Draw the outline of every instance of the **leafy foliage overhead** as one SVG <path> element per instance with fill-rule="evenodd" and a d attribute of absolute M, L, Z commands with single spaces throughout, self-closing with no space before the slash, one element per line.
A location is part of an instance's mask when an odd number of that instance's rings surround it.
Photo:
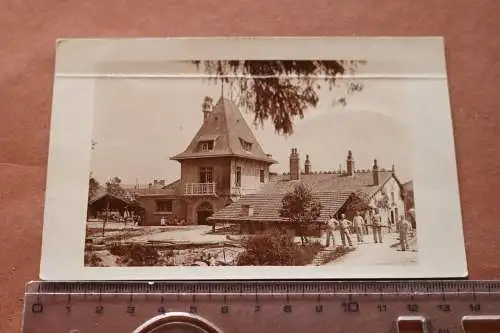
<path fill-rule="evenodd" d="M 122 183 L 121 179 L 118 177 L 114 177 L 112 178 L 106 182 L 106 188 L 107 192 L 113 195 L 120 197 L 124 197 L 126 194 L 126 190 L 122 187 L 121 183 Z"/>
<path fill-rule="evenodd" d="M 384 189 L 381 192 L 380 196 L 375 198 L 375 204 L 377 208 L 387 209 L 390 208 L 390 202 L 389 197 Z"/>
<path fill-rule="evenodd" d="M 345 213 L 348 218 L 352 219 L 356 212 L 365 213 L 370 207 L 369 205 L 370 201 L 370 196 L 366 192 L 360 191 L 356 191 L 347 202 L 343 208 L 343 212 Z"/>
<path fill-rule="evenodd" d="M 365 61 L 321 60 L 220 60 L 216 61 L 191 61 L 208 75 L 209 80 L 228 86 L 231 91 L 235 91 L 238 102 L 241 106 L 254 113 L 254 124 L 263 125 L 265 120 L 271 120 L 277 133 L 286 135 L 293 134 L 293 123 L 296 118 L 302 119 L 307 109 L 311 107 L 316 107 L 319 100 L 319 92 L 322 86 L 321 82 L 325 83 L 330 90 L 339 86 L 337 81 L 338 77 L 348 73 L 353 74 L 358 66 L 365 64 Z M 346 105 L 346 95 L 362 90 L 363 85 L 355 80 L 343 81 L 344 93 L 337 96 L 335 102 Z"/>
<path fill-rule="evenodd" d="M 100 185 L 98 181 L 94 178 L 92 177 L 90 178 L 89 179 L 89 185 L 88 198 L 89 200 L 94 197 L 97 193 L 100 187 Z"/>

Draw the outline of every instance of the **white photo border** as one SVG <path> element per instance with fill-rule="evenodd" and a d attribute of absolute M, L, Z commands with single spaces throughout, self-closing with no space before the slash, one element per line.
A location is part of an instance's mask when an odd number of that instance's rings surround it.
<path fill-rule="evenodd" d="M 207 280 L 232 279 L 244 280 L 281 279 L 404 279 L 427 278 L 465 278 L 468 274 L 464 240 L 450 103 L 446 71 L 444 40 L 440 37 L 395 38 L 391 37 L 275 37 L 235 38 L 218 37 L 212 38 L 75 39 L 59 40 L 57 44 L 55 77 L 53 97 L 40 273 L 40 279 L 47 280 Z M 419 105 L 418 111 L 411 114 L 413 126 L 411 132 L 413 145 L 412 154 L 416 209 L 417 215 L 418 263 L 404 266 L 382 265 L 346 267 L 336 266 L 261 267 L 257 266 L 189 267 L 84 267 L 88 180 L 90 166 L 94 103 L 94 76 L 117 74 L 104 72 L 99 64 L 121 61 L 218 60 L 221 59 L 263 59 L 282 60 L 339 59 L 377 61 L 409 61 L 403 72 L 382 74 L 429 79 L 443 80 L 441 91 L 426 92 L 424 88 L 411 99 Z M 412 63 L 427 64 L 424 71 L 412 71 Z"/>

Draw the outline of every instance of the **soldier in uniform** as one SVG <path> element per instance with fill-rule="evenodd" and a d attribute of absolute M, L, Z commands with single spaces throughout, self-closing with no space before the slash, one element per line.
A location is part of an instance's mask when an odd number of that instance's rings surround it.
<path fill-rule="evenodd" d="M 409 250 L 408 241 L 409 234 L 412 230 L 412 226 L 410 222 L 403 216 L 402 217 L 401 215 L 399 224 L 400 240 L 401 250 L 404 251 Z"/>
<path fill-rule="evenodd" d="M 371 209 L 370 209 L 365 212 L 365 216 L 364 221 L 365 221 L 364 226 L 364 230 L 366 235 L 370 234 L 369 233 L 369 226 L 371 226 L 372 222 L 373 213 Z"/>
<path fill-rule="evenodd" d="M 363 237 L 363 229 L 365 222 L 361 215 L 359 211 L 356 211 L 356 214 L 354 218 L 353 219 L 353 223 L 357 238 L 358 243 L 364 242 Z"/>
<path fill-rule="evenodd" d="M 374 242 L 377 243 L 383 243 L 382 236 L 382 218 L 379 212 L 379 209 L 376 209 L 372 219 L 373 228 Z"/>
<path fill-rule="evenodd" d="M 347 219 L 345 214 L 341 214 L 341 220 L 339 223 L 341 238 L 341 239 L 343 246 L 346 246 L 346 239 L 348 243 L 351 248 L 353 246 L 350 232 L 350 228 L 352 225 L 351 221 Z"/>
<path fill-rule="evenodd" d="M 334 231 L 338 225 L 339 222 L 331 216 L 329 216 L 329 220 L 326 223 L 326 243 L 325 247 L 329 247 L 330 245 L 330 238 L 332 241 L 332 247 L 335 247 L 335 240 Z"/>

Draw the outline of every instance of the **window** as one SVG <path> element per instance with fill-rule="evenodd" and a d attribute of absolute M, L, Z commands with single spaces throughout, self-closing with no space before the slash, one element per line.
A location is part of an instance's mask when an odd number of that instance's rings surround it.
<path fill-rule="evenodd" d="M 263 183 L 265 182 L 265 171 L 264 169 L 260 169 L 260 182 Z"/>
<path fill-rule="evenodd" d="M 250 152 L 252 148 L 252 143 L 246 141 L 240 138 L 240 142 L 242 146 L 242 147 L 245 151 L 249 151 Z"/>
<path fill-rule="evenodd" d="M 211 167 L 200 167 L 199 172 L 199 182 L 202 183 L 213 183 L 213 168 Z"/>
<path fill-rule="evenodd" d="M 208 151 L 212 151 L 214 147 L 214 141 L 201 141 L 200 144 L 200 151 L 204 152 Z"/>
<path fill-rule="evenodd" d="M 241 167 L 237 166 L 239 167 L 236 167 L 236 176 L 235 183 L 236 187 L 241 187 Z"/>
<path fill-rule="evenodd" d="M 391 192 L 391 197 L 392 203 L 395 203 L 395 193 L 393 192 Z"/>
<path fill-rule="evenodd" d="M 156 210 L 159 212 L 172 212 L 172 208 L 173 204 L 172 205 L 172 200 L 157 200 L 156 203 Z"/>

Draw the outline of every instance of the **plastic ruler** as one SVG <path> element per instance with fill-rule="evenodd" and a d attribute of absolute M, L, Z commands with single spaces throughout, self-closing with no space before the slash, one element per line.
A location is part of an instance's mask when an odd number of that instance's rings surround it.
<path fill-rule="evenodd" d="M 26 288 L 23 327 L 23 333 L 110 333 L 114 332 L 195 333 L 270 333 L 316 332 L 341 333 L 411 333 L 500 332 L 500 281 L 424 281 L 349 281 L 329 282 L 307 281 L 285 282 L 270 281 L 260 282 L 223 281 L 205 282 L 30 282 Z"/>

